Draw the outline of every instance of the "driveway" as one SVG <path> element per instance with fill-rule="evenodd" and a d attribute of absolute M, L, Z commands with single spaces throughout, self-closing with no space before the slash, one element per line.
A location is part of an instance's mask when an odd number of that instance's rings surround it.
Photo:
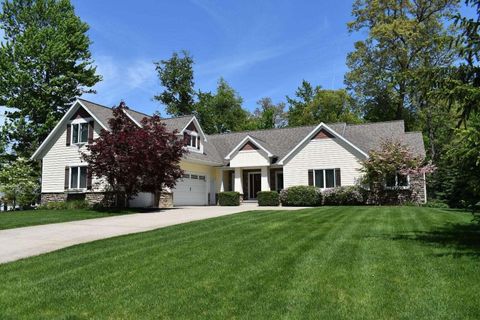
<path fill-rule="evenodd" d="M 60 223 L 10 229 L 0 231 L 0 264 L 53 251 L 70 246 L 102 239 L 123 235 L 147 231 L 188 222 L 201 220 L 253 210 L 295 210 L 300 208 L 278 207 L 259 207 L 253 203 L 248 203 L 238 207 L 222 207 L 218 206 L 198 207 L 185 207 L 162 210 L 158 212 L 141 213 Z"/>

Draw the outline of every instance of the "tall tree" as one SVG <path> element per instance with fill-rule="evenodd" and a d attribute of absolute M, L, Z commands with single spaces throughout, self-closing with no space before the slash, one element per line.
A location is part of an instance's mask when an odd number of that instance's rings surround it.
<path fill-rule="evenodd" d="M 4 32 L 4 40 L 0 46 L 0 104 L 8 108 L 6 123 L 9 142 L 14 152 L 21 156 L 28 157 L 53 128 L 75 98 L 86 92 L 93 92 L 89 89 L 102 79 L 96 73 L 89 48 L 91 43 L 87 35 L 88 25 L 75 14 L 74 8 L 68 0 L 7 0 L 3 2 L 0 14 L 0 27 Z"/>
<path fill-rule="evenodd" d="M 345 90 L 325 90 L 318 86 L 313 87 L 310 83 L 304 80 L 295 93 L 296 99 L 287 96 L 287 101 L 289 105 L 289 109 L 287 115 L 289 126 L 313 125 L 322 122 L 340 122 L 357 123 L 361 121 L 355 110 L 355 102 Z"/>
<path fill-rule="evenodd" d="M 197 104 L 196 111 L 203 129 L 208 134 L 231 132 L 239 131 L 247 129 L 249 113 L 242 108 L 242 99 L 234 89 L 222 78 L 218 82 L 216 94 L 199 92 L 199 100 Z"/>
<path fill-rule="evenodd" d="M 159 101 L 166 106 L 166 110 L 170 115 L 177 116 L 192 114 L 195 107 L 194 101 L 195 101 L 194 79 L 193 66 L 194 62 L 192 56 L 185 50 L 180 53 L 174 52 L 171 58 L 166 60 L 161 60 L 155 63 L 156 68 L 161 84 L 165 89 L 158 95 L 153 98 L 158 101 Z"/>
<path fill-rule="evenodd" d="M 423 76 L 427 70 L 449 66 L 455 58 L 455 51 L 450 46 L 452 38 L 450 32 L 444 27 L 444 22 L 457 8 L 458 0 L 405 1 L 389 0 L 382 1 L 374 0 L 355 0 L 353 7 L 353 13 L 354 21 L 348 24 L 349 32 L 368 31 L 367 39 L 355 43 L 355 50 L 347 56 L 347 64 L 351 70 L 346 74 L 345 81 L 348 87 L 355 95 L 360 104 L 361 110 L 365 118 L 372 121 L 402 119 L 406 120 L 407 127 L 413 127 L 418 110 L 422 108 L 430 108 L 429 95 L 424 89 L 430 89 L 431 86 L 423 84 L 422 92 L 416 91 L 422 81 L 431 79 Z"/>
<path fill-rule="evenodd" d="M 285 103 L 281 102 L 277 104 L 274 104 L 271 98 L 267 97 L 259 100 L 257 103 L 260 106 L 255 109 L 251 121 L 253 122 L 252 126 L 256 129 L 268 129 L 285 127 L 287 123 L 286 115 L 285 111 Z"/>

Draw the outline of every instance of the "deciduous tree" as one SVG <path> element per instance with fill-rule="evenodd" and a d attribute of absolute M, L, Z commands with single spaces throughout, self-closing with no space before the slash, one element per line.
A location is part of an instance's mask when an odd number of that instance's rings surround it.
<path fill-rule="evenodd" d="M 0 190 L 3 194 L 3 198 L 5 202 L 11 204 L 14 209 L 18 205 L 22 207 L 32 205 L 36 200 L 39 193 L 39 181 L 37 177 L 36 172 L 32 164 L 23 158 L 18 158 L 17 160 L 5 166 L 0 172 Z"/>
<path fill-rule="evenodd" d="M 345 90 L 325 90 L 318 86 L 313 87 L 310 83 L 304 80 L 301 85 L 297 90 L 295 94 L 297 98 L 291 98 L 287 96 L 287 100 L 289 107 L 287 115 L 289 126 L 313 125 L 322 122 L 328 123 L 337 122 L 357 123 L 361 121 L 358 114 L 356 114 L 354 106 L 355 102 Z"/>
<path fill-rule="evenodd" d="M 110 188 L 118 196 L 123 193 L 126 205 L 136 195 L 140 192 L 153 192 L 158 195 L 165 187 L 173 187 L 177 179 L 181 177 L 183 172 L 180 168 L 180 160 L 185 151 L 183 139 L 178 137 L 176 132 L 169 132 L 158 115 L 143 119 L 140 127 L 133 123 L 124 111 L 127 107 L 122 103 L 117 107 L 113 109 L 113 118 L 109 120 L 110 131 L 103 130 L 93 144 L 87 146 L 88 151 L 83 154 L 83 159 L 89 164 L 89 174 L 103 178 Z"/>
<path fill-rule="evenodd" d="M 155 63 L 156 68 L 161 84 L 165 90 L 153 98 L 165 105 L 167 113 L 174 116 L 191 115 L 195 108 L 195 100 L 194 79 L 193 66 L 194 62 L 192 56 L 185 50 L 179 53 L 174 52 L 171 58 L 166 60 L 161 60 Z"/>

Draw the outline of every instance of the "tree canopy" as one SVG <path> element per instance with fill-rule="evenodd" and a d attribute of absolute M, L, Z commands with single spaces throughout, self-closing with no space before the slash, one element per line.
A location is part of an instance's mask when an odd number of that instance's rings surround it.
<path fill-rule="evenodd" d="M 77 16 L 69 0 L 7 0 L 2 3 L 0 15 L 0 27 L 4 32 L 4 39 L 0 46 L 0 105 L 7 106 L 6 133 L 13 152 L 20 156 L 29 157 L 50 132 L 76 97 L 88 92 L 93 92 L 90 88 L 102 79 L 96 73 L 89 48 L 91 43 L 87 35 L 88 25 Z"/>

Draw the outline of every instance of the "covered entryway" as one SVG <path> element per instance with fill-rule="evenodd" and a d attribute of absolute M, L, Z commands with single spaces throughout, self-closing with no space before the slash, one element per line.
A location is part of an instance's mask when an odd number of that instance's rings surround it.
<path fill-rule="evenodd" d="M 208 191 L 207 176 L 205 175 L 188 172 L 184 174 L 183 178 L 178 181 L 173 191 L 173 202 L 174 206 L 197 205 L 208 205 Z"/>

